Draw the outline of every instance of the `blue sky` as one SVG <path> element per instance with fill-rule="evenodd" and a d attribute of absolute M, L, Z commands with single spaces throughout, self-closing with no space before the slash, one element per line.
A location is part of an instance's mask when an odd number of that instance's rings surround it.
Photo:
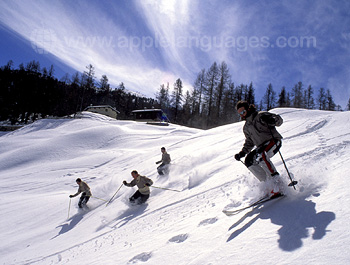
<path fill-rule="evenodd" d="M 336 103 L 345 108 L 350 96 L 350 2 L 338 0 L 255 1 L 251 0 L 226 1 L 204 0 L 118 1 L 96 0 L 84 1 L 80 0 L 34 1 L 2 0 L 0 4 L 0 66 L 4 65 L 10 60 L 14 60 L 14 66 L 34 60 L 39 61 L 42 67 L 54 64 L 56 77 L 60 79 L 66 73 L 72 76 L 76 71 L 83 72 L 88 64 L 94 65 L 97 79 L 106 74 L 113 88 L 123 81 L 128 89 L 153 97 L 161 84 L 170 83 L 171 89 L 177 78 L 181 78 L 186 89 L 191 89 L 197 74 L 203 68 L 208 69 L 214 61 L 219 62 L 224 61 L 228 64 L 232 78 L 236 85 L 253 83 L 259 101 L 270 82 L 277 94 L 284 85 L 289 91 L 297 82 L 302 81 L 305 88 L 310 84 L 314 87 L 316 96 L 320 87 L 331 90 Z"/>

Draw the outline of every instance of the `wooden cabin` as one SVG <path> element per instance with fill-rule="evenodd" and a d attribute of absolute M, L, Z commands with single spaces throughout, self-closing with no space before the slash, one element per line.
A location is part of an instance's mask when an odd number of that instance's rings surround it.
<path fill-rule="evenodd" d="M 105 115 L 112 118 L 117 119 L 118 112 L 119 113 L 120 113 L 119 111 L 109 105 L 102 105 L 98 106 L 90 106 L 84 109 L 84 111 L 88 111 L 91 112 Z"/>
<path fill-rule="evenodd" d="M 132 111 L 133 116 L 135 121 L 146 122 L 147 124 L 158 125 L 163 125 L 167 126 L 169 121 L 165 112 L 160 109 L 144 109 L 142 110 L 136 110 Z"/>

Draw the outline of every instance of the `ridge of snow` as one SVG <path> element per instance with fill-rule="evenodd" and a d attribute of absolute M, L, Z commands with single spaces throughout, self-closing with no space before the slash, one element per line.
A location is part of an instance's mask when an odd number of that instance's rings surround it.
<path fill-rule="evenodd" d="M 0 264 L 87 264 L 160 264 L 276 264 L 346 264 L 350 259 L 347 247 L 350 240 L 348 225 L 350 214 L 348 207 L 349 188 L 345 172 L 349 172 L 350 144 L 350 112 L 332 112 L 286 108 L 270 110 L 281 115 L 285 122 L 278 129 L 284 138 L 281 150 L 289 170 L 298 181 L 297 190 L 286 187 L 287 197 L 254 210 L 249 210 L 232 217 L 225 216 L 221 211 L 225 208 L 241 207 L 260 197 L 268 187 L 268 183 L 259 183 L 240 162 L 235 161 L 233 156 L 241 149 L 244 139 L 241 122 L 204 131 L 171 124 L 164 127 L 153 126 L 132 121 L 119 121 L 94 113 L 83 112 L 81 119 L 41 120 L 0 137 L 0 188 L 1 192 L 0 209 L 2 216 L 0 223 Z M 151 197 L 145 205 L 131 207 L 127 201 L 136 189 L 123 186 L 107 208 L 104 200 L 109 200 L 121 185 L 123 180 L 131 180 L 130 172 L 135 169 L 154 180 L 154 186 L 180 190 L 180 193 L 151 187 Z M 68 218 L 69 196 L 78 190 L 74 180 L 79 177 L 87 182 L 91 188 L 93 195 L 88 204 L 91 210 L 84 212 L 77 209 L 78 196 L 72 199 Z M 172 159 L 170 176 L 157 176 L 155 162 L 161 159 L 160 149 L 162 145 L 166 147 Z M 290 182 L 280 157 L 277 153 L 272 159 L 286 184 Z"/>

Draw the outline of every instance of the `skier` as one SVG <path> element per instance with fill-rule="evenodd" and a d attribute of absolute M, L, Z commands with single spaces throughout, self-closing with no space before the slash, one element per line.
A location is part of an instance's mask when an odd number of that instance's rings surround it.
<path fill-rule="evenodd" d="M 169 172 L 169 165 L 171 161 L 170 155 L 167 153 L 165 147 L 162 147 L 161 150 L 162 154 L 162 158 L 161 160 L 156 162 L 156 164 L 162 163 L 157 167 L 158 174 L 161 175 L 168 174 Z"/>
<path fill-rule="evenodd" d="M 246 156 L 244 163 L 246 166 L 254 175 L 261 182 L 272 180 L 273 188 L 270 195 L 273 196 L 282 192 L 282 183 L 279 174 L 270 159 L 272 157 L 280 150 L 282 137 L 275 128 L 275 126 L 279 126 L 283 123 L 283 119 L 278 115 L 264 111 L 258 112 L 253 104 L 249 105 L 247 101 L 239 101 L 236 106 L 236 108 L 242 120 L 246 120 L 243 129 L 245 136 L 245 142 L 241 151 L 234 156 L 237 161 Z"/>
<path fill-rule="evenodd" d="M 74 193 L 76 194 L 68 196 L 71 198 L 75 197 L 81 193 L 82 193 L 78 204 L 79 208 L 83 208 L 89 200 L 89 199 L 92 195 L 90 189 L 90 188 L 87 183 L 83 181 L 79 178 L 78 179 L 77 177 L 76 182 L 79 186 L 77 193 Z"/>
<path fill-rule="evenodd" d="M 152 180 L 144 176 L 141 176 L 136 170 L 132 170 L 131 174 L 134 179 L 129 183 L 127 183 L 124 179 L 123 183 L 125 186 L 132 187 L 136 185 L 137 185 L 138 189 L 128 200 L 132 203 L 141 204 L 145 202 L 146 202 L 150 195 L 150 191 L 149 187 L 153 184 Z"/>

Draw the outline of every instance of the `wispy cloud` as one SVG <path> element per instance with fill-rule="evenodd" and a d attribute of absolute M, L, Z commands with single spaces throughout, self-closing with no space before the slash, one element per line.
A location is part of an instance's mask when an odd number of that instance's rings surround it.
<path fill-rule="evenodd" d="M 138 35 L 132 35 L 126 30 L 127 24 L 118 25 L 114 19 L 95 6 L 91 7 L 83 2 L 77 7 L 68 7 L 62 2 L 57 2 L 53 5 L 44 1 L 31 3 L 23 1 L 21 2 L 8 2 L 8 5 L 2 6 L 2 22 L 24 37 L 32 42 L 34 48 L 37 48 L 39 53 L 49 52 L 73 68 L 83 72 L 86 65 L 91 64 L 95 66 L 96 75 L 106 74 L 112 83 L 117 84 L 123 81 L 127 86 L 146 94 L 154 95 L 148 91 L 159 87 L 159 83 L 163 75 L 169 76 L 168 72 L 155 67 L 156 62 L 147 59 L 149 55 L 145 49 L 149 49 L 146 36 Z M 131 22 L 134 17 L 129 17 Z"/>

